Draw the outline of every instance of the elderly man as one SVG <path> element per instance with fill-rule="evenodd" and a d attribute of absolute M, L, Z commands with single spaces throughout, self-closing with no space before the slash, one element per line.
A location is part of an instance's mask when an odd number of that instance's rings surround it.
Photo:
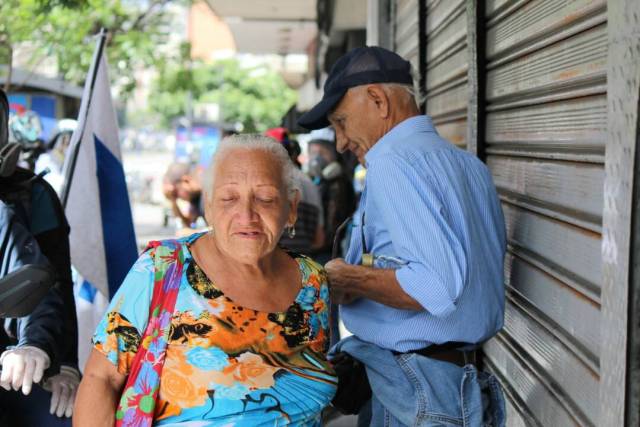
<path fill-rule="evenodd" d="M 475 368 L 475 348 L 502 329 L 504 309 L 503 264 L 506 243 L 503 216 L 490 172 L 478 158 L 452 145 L 438 135 L 429 116 L 421 115 L 414 99 L 410 64 L 394 53 L 378 47 L 356 48 L 338 60 L 328 76 L 322 101 L 300 119 L 299 124 L 312 130 L 333 124 L 339 151 L 351 150 L 367 168 L 366 185 L 353 220 L 350 246 L 345 258 L 332 260 L 326 266 L 335 299 L 341 302 L 341 318 L 354 336 L 338 343 L 333 351 L 348 354 L 364 364 L 373 393 L 370 405 L 371 426 L 386 425 L 504 425 L 504 402 L 496 378 Z M 360 417 L 367 417 L 363 408 Z"/>

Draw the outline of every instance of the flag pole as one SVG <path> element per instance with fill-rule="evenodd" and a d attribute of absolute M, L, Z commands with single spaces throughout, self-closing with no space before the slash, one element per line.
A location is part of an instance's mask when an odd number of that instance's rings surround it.
<path fill-rule="evenodd" d="M 83 98 L 78 119 L 80 128 L 76 129 L 73 134 L 70 143 L 68 156 L 71 156 L 65 163 L 67 166 L 65 170 L 65 175 L 60 197 L 63 209 L 65 210 L 68 202 L 69 192 L 75 169 L 80 146 L 83 138 L 88 114 L 91 101 L 100 63 L 106 42 L 108 31 L 104 26 L 98 34 L 98 38 L 87 80 L 85 82 L 85 88 L 83 94 Z"/>

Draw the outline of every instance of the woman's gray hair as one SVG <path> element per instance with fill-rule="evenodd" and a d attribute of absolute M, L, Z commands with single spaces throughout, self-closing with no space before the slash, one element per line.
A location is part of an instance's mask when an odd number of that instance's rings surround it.
<path fill-rule="evenodd" d="M 285 190 L 289 200 L 293 200 L 297 192 L 301 191 L 299 183 L 296 177 L 297 169 L 291 160 L 285 148 L 278 142 L 272 138 L 258 134 L 240 134 L 226 137 L 221 141 L 204 176 L 203 191 L 206 201 L 210 200 L 213 192 L 214 184 L 215 169 L 219 161 L 226 154 L 233 151 L 240 150 L 261 151 L 271 156 L 280 165 L 282 172 L 282 178 L 285 186 Z"/>

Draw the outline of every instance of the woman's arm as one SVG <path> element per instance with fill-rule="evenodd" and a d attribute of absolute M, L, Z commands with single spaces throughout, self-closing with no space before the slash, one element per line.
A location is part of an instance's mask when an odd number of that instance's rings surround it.
<path fill-rule="evenodd" d="M 105 426 L 112 427 L 115 422 L 115 415 L 118 402 L 127 377 L 118 372 L 116 367 L 101 353 L 93 348 L 86 365 L 83 378 L 80 384 L 74 408 L 73 427 L 98 426 Z"/>

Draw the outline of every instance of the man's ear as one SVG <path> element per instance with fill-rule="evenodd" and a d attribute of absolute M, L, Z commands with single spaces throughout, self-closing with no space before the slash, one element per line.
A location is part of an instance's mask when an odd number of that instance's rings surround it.
<path fill-rule="evenodd" d="M 369 100 L 374 103 L 375 107 L 379 114 L 379 118 L 388 118 L 390 111 L 390 107 L 389 98 L 387 94 L 381 86 L 372 84 L 366 87 L 366 95 Z"/>

